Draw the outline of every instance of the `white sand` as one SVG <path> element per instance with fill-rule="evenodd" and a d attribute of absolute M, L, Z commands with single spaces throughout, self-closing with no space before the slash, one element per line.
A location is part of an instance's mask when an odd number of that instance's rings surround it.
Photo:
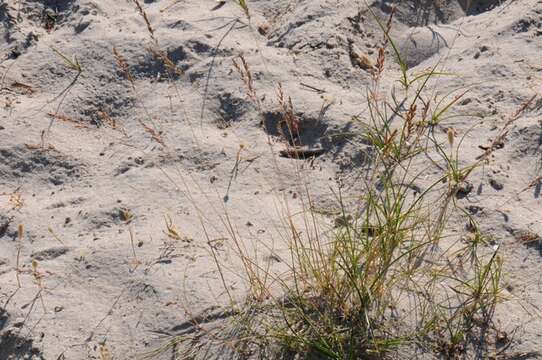
<path fill-rule="evenodd" d="M 215 0 L 144 1 L 158 44 L 185 73 L 168 80 L 167 69 L 147 52 L 152 40 L 133 2 L 105 0 L 4 0 L 0 5 L 0 240 L 0 359 L 99 359 L 99 345 L 105 342 L 114 359 L 129 359 L 158 345 L 193 313 L 228 301 L 207 243 L 211 239 L 222 262 L 234 262 L 233 254 L 218 245 L 232 240 L 219 219 L 227 210 L 244 243 L 256 245 L 261 258 L 286 251 L 278 200 L 285 196 L 297 208 L 295 170 L 301 166 L 318 207 L 334 206 L 330 190 L 339 176 L 352 187 L 364 165 L 363 146 L 336 134 L 359 131 L 359 125 L 351 121 L 352 115 L 366 116 L 365 93 L 371 75 L 353 65 L 349 55 L 349 43 L 373 60 L 382 35 L 360 0 L 251 0 L 252 27 L 232 0 L 214 11 Z M 488 144 L 511 114 L 542 88 L 542 0 L 527 0 L 491 1 L 474 1 L 467 17 L 464 1 L 444 0 L 442 9 L 416 7 L 417 0 L 398 1 L 398 11 L 392 33 L 413 71 L 429 68 L 440 60 L 446 70 L 457 75 L 442 77 L 430 85 L 440 96 L 460 87 L 472 86 L 454 112 L 475 115 L 448 118 L 437 130 L 454 127 L 460 137 L 475 125 L 463 142 L 463 159 L 470 162 L 484 151 L 477 146 Z M 533 309 L 542 307 L 542 240 L 537 235 L 527 245 L 518 240 L 522 232 L 542 233 L 540 177 L 542 133 L 542 100 L 538 100 L 511 129 L 504 145 L 472 180 L 475 189 L 459 202 L 469 208 L 486 232 L 502 242 L 509 300 L 499 310 L 500 323 L 511 335 L 517 327 L 511 349 L 515 353 L 542 350 L 542 322 Z M 312 162 L 273 157 L 258 108 L 249 99 L 231 60 L 242 52 L 254 74 L 256 91 L 269 124 L 277 120 L 276 84 L 280 81 L 300 117 L 312 126 L 304 141 L 327 151 Z M 113 47 L 126 59 L 135 78 L 136 96 L 114 62 Z M 21 223 L 25 230 L 20 256 L 20 290 L 16 281 L 17 227 Z M 37 149 L 42 131 L 48 129 L 52 118 L 46 113 L 62 114 L 78 123 L 57 119 L 53 121 L 44 149 Z M 53 49 L 70 58 L 75 55 L 83 68 L 80 77 Z M 244 286 L 241 279 L 227 271 L 233 294 L 242 295 Z M 31 273 L 31 259 L 37 260 L 44 287 L 41 292 Z M 170 218 L 182 239 L 168 238 L 165 218 Z M 397 65 L 388 61 L 387 85 L 399 76 Z M 101 110 L 118 123 L 117 130 L 102 124 Z M 140 123 L 155 129 L 161 144 Z M 260 35 L 256 28 L 266 23 L 268 34 Z M 331 99 L 335 102 L 321 115 L 322 105 Z M 285 146 L 276 140 L 272 150 L 277 152 Z M 130 228 L 134 236 L 134 251 L 130 241 Z M 135 216 L 129 224 L 123 216 Z"/>

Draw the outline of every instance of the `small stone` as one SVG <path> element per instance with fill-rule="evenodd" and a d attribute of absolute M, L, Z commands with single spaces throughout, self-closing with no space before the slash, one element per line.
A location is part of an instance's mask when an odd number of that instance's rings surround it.
<path fill-rule="evenodd" d="M 466 98 L 462 100 L 459 104 L 463 106 L 466 105 L 467 105 L 472 102 L 472 98 Z"/>
<path fill-rule="evenodd" d="M 470 205 L 466 207 L 466 209 L 471 215 L 475 215 L 483 211 L 483 208 L 479 206 L 474 205 Z"/>
<path fill-rule="evenodd" d="M 489 183 L 495 190 L 499 191 L 503 189 L 504 187 L 504 185 L 499 181 L 495 179 L 490 179 Z"/>

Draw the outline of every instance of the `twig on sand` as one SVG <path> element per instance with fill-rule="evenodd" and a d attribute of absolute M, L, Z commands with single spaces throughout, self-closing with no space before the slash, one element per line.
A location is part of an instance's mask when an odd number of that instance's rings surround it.
<path fill-rule="evenodd" d="M 239 166 L 241 159 L 241 151 L 245 148 L 243 144 L 240 144 L 239 149 L 236 156 L 236 160 L 234 166 L 231 171 L 231 176 L 228 185 L 227 189 L 226 194 L 223 199 L 224 202 L 228 202 L 229 198 L 229 193 L 233 180 L 236 179 L 239 172 Z"/>
<path fill-rule="evenodd" d="M 126 289 L 126 286 L 115 299 L 115 300 L 106 314 L 94 327 L 90 332 L 89 336 L 85 339 L 85 342 L 91 342 L 95 334 L 95 332 L 101 325 L 105 320 L 108 317 L 113 314 L 113 310 L 116 306 L 120 300 Z"/>
<path fill-rule="evenodd" d="M 317 148 L 295 147 L 289 147 L 289 148 L 282 150 L 279 152 L 282 157 L 301 159 L 306 159 L 312 157 L 316 157 L 325 153 L 325 149 L 321 148 Z"/>
<path fill-rule="evenodd" d="M 320 89 L 315 87 L 302 82 L 300 82 L 300 85 L 306 88 L 313 90 L 318 93 L 324 93 L 327 91 L 324 89 Z"/>

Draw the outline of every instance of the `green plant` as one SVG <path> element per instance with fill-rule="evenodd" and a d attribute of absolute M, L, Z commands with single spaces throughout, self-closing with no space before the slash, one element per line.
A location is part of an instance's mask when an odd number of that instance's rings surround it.
<path fill-rule="evenodd" d="M 76 56 L 77 55 L 74 55 L 70 58 L 56 49 L 52 47 L 51 46 L 52 51 L 61 59 L 63 60 L 67 67 L 68 67 L 78 72 L 79 75 L 82 71 L 82 68 Z"/>
<path fill-rule="evenodd" d="M 284 203 L 290 239 L 288 269 L 287 273 L 273 274 L 268 264 L 250 256 L 239 240 L 226 211 L 223 222 L 241 261 L 249 293 L 245 302 L 236 303 L 229 292 L 219 258 L 214 257 L 231 304 L 231 317 L 221 326 L 203 332 L 197 323 L 195 333 L 173 339 L 182 359 L 195 355 L 189 349 L 193 346 L 224 346 L 241 358 L 250 353 L 279 358 L 287 354 L 302 358 L 320 358 L 342 360 L 377 358 L 418 350 L 440 354 L 449 358 L 463 356 L 470 351 L 487 354 L 491 344 L 478 340 L 496 329 L 492 322 L 495 308 L 500 301 L 502 269 L 499 247 L 481 233 L 475 221 L 461 206 L 457 199 L 465 182 L 486 157 L 466 165 L 461 158 L 462 139 L 456 142 L 456 132 L 450 127 L 444 138 L 436 133 L 436 127 L 446 121 L 445 115 L 465 92 L 461 92 L 450 101 L 426 95 L 432 79 L 448 74 L 437 71 L 438 65 L 422 73 L 414 74 L 409 72 L 390 35 L 391 17 L 387 24 L 379 23 L 385 35 L 373 75 L 374 84 L 367 91 L 368 118 L 353 118 L 363 127 L 359 139 L 368 146 L 367 155 L 371 158 L 370 168 L 358 185 L 357 202 L 352 206 L 346 201 L 343 187 L 339 184 L 335 194 L 342 213 L 332 227 L 314 206 L 309 189 L 302 187 L 303 213 L 294 216 Z M 388 46 L 392 48 L 400 68 L 399 88 L 392 88 L 388 97 L 380 90 Z M 470 227 L 465 234 L 453 234 L 458 220 L 468 220 Z"/>
<path fill-rule="evenodd" d="M 245 15 L 250 22 L 250 20 L 251 18 L 248 5 L 247 2 L 247 0 L 235 0 L 242 9 L 245 14 Z"/>

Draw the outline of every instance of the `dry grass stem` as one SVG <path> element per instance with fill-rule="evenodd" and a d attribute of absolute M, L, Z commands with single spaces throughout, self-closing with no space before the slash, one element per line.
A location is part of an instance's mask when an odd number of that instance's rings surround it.
<path fill-rule="evenodd" d="M 154 34 L 154 30 L 150 23 L 147 14 L 144 9 L 139 0 L 133 0 L 141 17 L 142 17 L 146 25 L 148 31 L 152 40 L 156 43 L 156 40 Z"/>
<path fill-rule="evenodd" d="M 232 60 L 234 68 L 236 69 L 245 85 L 247 97 L 256 103 L 257 97 L 254 85 L 252 74 L 244 56 L 241 54 Z"/>
<path fill-rule="evenodd" d="M 21 273 L 20 260 L 20 255 L 22 247 L 22 243 L 24 235 L 24 229 L 23 224 L 19 224 L 18 229 L 18 240 L 17 244 L 16 265 L 16 277 L 18 288 L 21 288 L 20 273 Z"/>
<path fill-rule="evenodd" d="M 62 121 L 73 125 L 77 128 L 90 128 L 90 126 L 86 123 L 81 120 L 77 120 L 63 114 L 53 113 L 47 113 L 47 115 L 53 119 Z"/>
<path fill-rule="evenodd" d="M 133 88 L 135 86 L 134 81 L 134 79 L 129 69 L 129 67 L 127 63 L 124 58 L 117 50 L 114 46 L 112 50 L 118 69 L 120 69 L 119 70 L 127 80 L 131 83 Z"/>
<path fill-rule="evenodd" d="M 295 144 L 296 140 L 299 136 L 301 132 L 301 123 L 295 114 L 293 107 L 292 101 L 291 97 L 287 97 L 284 93 L 283 88 L 281 83 L 279 83 L 277 89 L 277 97 L 282 117 L 281 121 L 278 124 L 278 130 L 282 135 L 285 140 L 290 141 Z M 286 124 L 289 133 L 285 134 L 282 128 L 282 124 Z"/>

